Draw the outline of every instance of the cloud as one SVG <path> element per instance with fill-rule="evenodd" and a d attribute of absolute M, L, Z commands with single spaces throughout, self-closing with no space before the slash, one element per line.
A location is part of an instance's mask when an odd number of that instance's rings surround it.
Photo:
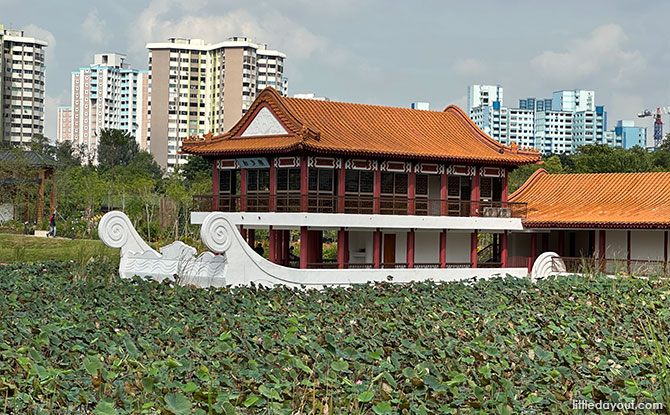
<path fill-rule="evenodd" d="M 45 56 L 47 66 L 48 65 L 54 65 L 56 62 L 55 58 L 56 44 L 57 44 L 55 36 L 48 30 L 33 24 L 29 24 L 24 27 L 24 35 L 29 37 L 33 37 L 37 39 L 46 41 L 48 43 L 48 47 L 46 47 Z"/>
<path fill-rule="evenodd" d="M 200 38 L 212 43 L 220 42 L 237 35 L 249 37 L 255 42 L 267 43 L 270 48 L 280 50 L 294 59 L 305 59 L 321 48 L 325 47 L 326 40 L 300 25 L 288 17 L 276 11 L 263 12 L 259 10 L 253 14 L 243 9 L 233 10 L 223 14 L 207 13 L 207 1 L 201 0 L 195 2 L 180 0 L 154 0 L 138 17 L 136 21 L 132 23 L 129 47 L 135 52 L 144 51 L 145 44 L 149 42 L 161 42 L 173 37 Z"/>
<path fill-rule="evenodd" d="M 87 38 L 94 43 L 103 44 L 107 43 L 107 39 L 105 35 L 105 21 L 98 17 L 98 13 L 96 9 L 90 11 L 84 20 L 81 25 L 81 32 L 85 38 Z"/>
<path fill-rule="evenodd" d="M 466 59 L 461 59 L 455 62 L 452 68 L 456 74 L 463 76 L 480 76 L 484 75 L 487 71 L 488 67 L 485 63 L 479 60 L 472 58 L 468 58 Z"/>
<path fill-rule="evenodd" d="M 647 64 L 639 51 L 626 49 L 628 37 L 621 26 L 617 24 L 608 24 L 595 28 L 587 38 L 578 38 L 570 42 L 566 50 L 561 52 L 551 51 L 545 51 L 531 60 L 532 65 L 542 76 L 566 82 L 576 82 L 593 77 L 604 78 L 613 83 L 622 84 L 630 83 Z"/>

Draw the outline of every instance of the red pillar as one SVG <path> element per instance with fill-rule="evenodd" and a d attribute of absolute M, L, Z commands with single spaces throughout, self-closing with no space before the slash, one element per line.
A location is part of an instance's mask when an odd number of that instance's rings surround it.
<path fill-rule="evenodd" d="M 276 231 L 272 229 L 272 226 L 269 226 L 268 236 L 269 242 L 269 252 L 268 256 L 270 262 L 276 263 L 277 258 L 276 257 Z"/>
<path fill-rule="evenodd" d="M 668 272 L 667 271 L 668 255 L 668 230 L 664 231 L 664 273 Z"/>
<path fill-rule="evenodd" d="M 501 247 L 500 260 L 502 264 L 501 266 L 504 268 L 508 266 L 508 233 L 509 232 L 505 231 L 501 234 L 501 242 L 500 240 Z"/>
<path fill-rule="evenodd" d="M 415 215 L 415 173 L 412 165 L 408 176 L 408 215 Z"/>
<path fill-rule="evenodd" d="M 283 231 L 284 235 L 283 248 L 284 250 L 283 255 L 284 261 L 284 265 L 288 266 L 290 261 L 290 237 L 291 231 L 289 230 L 285 230 Z"/>
<path fill-rule="evenodd" d="M 447 237 L 447 233 L 446 229 L 445 229 L 440 232 L 440 247 L 439 245 L 440 253 L 440 268 L 446 268 L 446 253 Z"/>
<path fill-rule="evenodd" d="M 307 264 L 309 259 L 309 232 L 306 226 L 300 226 L 300 268 L 303 269 L 307 268 Z"/>
<path fill-rule="evenodd" d="M 338 176 L 337 201 L 337 213 L 344 213 L 345 199 L 345 191 L 346 177 L 345 162 L 342 158 L 340 168 L 337 172 Z"/>
<path fill-rule="evenodd" d="M 558 252 L 559 256 L 564 256 L 565 238 L 565 231 L 563 230 L 559 230 L 558 233 Z"/>
<path fill-rule="evenodd" d="M 307 156 L 300 156 L 301 186 L 301 211 L 306 213 L 308 206 L 308 173 Z"/>
<path fill-rule="evenodd" d="M 444 166 L 444 170 L 441 176 L 441 185 L 440 196 L 441 200 L 440 207 L 440 212 L 441 216 L 446 216 L 448 212 L 447 209 L 447 202 L 446 204 L 447 196 L 448 179 L 447 175 L 446 166 Z"/>
<path fill-rule="evenodd" d="M 243 211 L 242 212 L 246 211 L 246 197 L 245 197 L 247 193 L 247 170 L 243 168 L 240 171 L 240 211 Z"/>
<path fill-rule="evenodd" d="M 548 233 L 544 233 L 542 236 L 542 252 L 548 252 L 549 250 L 548 246 L 549 242 L 549 235 Z"/>
<path fill-rule="evenodd" d="M 249 246 L 253 248 L 255 247 L 255 229 L 249 229 L 247 233 L 247 238 Z"/>
<path fill-rule="evenodd" d="M 346 234 L 347 232 L 343 227 L 338 230 L 337 241 L 338 244 L 337 248 L 337 252 L 338 268 L 341 269 L 345 268 L 347 260 L 348 243 Z"/>
<path fill-rule="evenodd" d="M 373 268 L 380 268 L 381 260 L 381 233 L 380 229 L 376 229 L 373 233 Z"/>
<path fill-rule="evenodd" d="M 504 167 L 504 177 L 502 177 L 502 199 L 501 197 L 502 202 L 508 202 L 508 168 Z"/>
<path fill-rule="evenodd" d="M 270 195 L 269 206 L 269 211 L 273 213 L 276 209 L 276 195 L 277 173 L 274 161 L 271 157 L 269 160 L 270 165 L 269 178 L 270 183 L 269 184 L 269 191 Z"/>
<path fill-rule="evenodd" d="M 219 201 L 220 180 L 219 171 L 216 165 L 216 160 L 212 159 L 212 168 L 213 172 L 212 177 L 213 187 L 212 192 L 213 196 L 212 203 L 212 211 L 218 211 Z"/>
<path fill-rule="evenodd" d="M 537 256 L 537 234 L 535 233 L 531 233 L 530 238 L 530 262 L 531 268 Z"/>
<path fill-rule="evenodd" d="M 414 268 L 415 245 L 415 233 L 414 229 L 410 229 L 407 233 L 407 248 L 406 261 L 408 264 L 408 268 Z"/>
<path fill-rule="evenodd" d="M 471 202 L 472 200 L 471 209 L 471 216 L 479 216 L 479 204 L 478 202 L 480 198 L 480 183 L 479 168 L 475 166 L 475 174 L 472 178 L 471 195 Z"/>
<path fill-rule="evenodd" d="M 246 240 L 247 240 L 247 229 L 245 229 L 241 224 L 240 226 L 240 233 L 243 239 Z"/>
<path fill-rule="evenodd" d="M 477 268 L 478 262 L 478 232 L 479 231 L 475 230 L 471 233 L 471 258 L 470 256 L 471 264 L 472 268 Z"/>
<path fill-rule="evenodd" d="M 380 202 L 379 197 L 380 199 L 381 185 L 381 171 L 378 166 L 374 173 L 374 188 L 373 192 L 374 200 L 373 204 L 374 208 L 374 213 L 379 215 L 380 211 Z"/>

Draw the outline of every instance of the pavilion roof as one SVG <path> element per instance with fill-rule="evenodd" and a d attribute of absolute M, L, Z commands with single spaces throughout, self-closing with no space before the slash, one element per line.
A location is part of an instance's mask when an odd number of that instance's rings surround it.
<path fill-rule="evenodd" d="M 272 88 L 266 88 L 257 98 L 247 112 L 233 128 L 223 135 L 184 140 L 181 151 L 185 153 L 212 157 L 217 156 L 258 155 L 304 151 L 312 153 L 347 156 L 465 162 L 488 164 L 518 165 L 539 162 L 540 158 L 538 151 L 511 146 L 502 145 L 481 131 L 460 108 L 450 105 L 443 111 L 430 111 L 350 103 L 282 97 Z M 266 107 L 282 127 L 278 133 L 246 136 L 245 131 L 257 116 Z"/>
<path fill-rule="evenodd" d="M 527 203 L 527 217 L 523 222 L 525 227 L 532 228 L 670 228 L 670 172 L 582 174 L 549 174 L 545 169 L 540 169 L 529 178 L 526 183 L 510 196 L 509 201 Z"/>

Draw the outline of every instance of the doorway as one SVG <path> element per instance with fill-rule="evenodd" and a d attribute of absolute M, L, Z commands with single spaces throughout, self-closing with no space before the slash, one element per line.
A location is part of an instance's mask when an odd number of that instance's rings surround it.
<path fill-rule="evenodd" d="M 395 264 L 396 260 L 395 256 L 396 246 L 396 234 L 383 234 L 383 263 L 388 265 Z"/>

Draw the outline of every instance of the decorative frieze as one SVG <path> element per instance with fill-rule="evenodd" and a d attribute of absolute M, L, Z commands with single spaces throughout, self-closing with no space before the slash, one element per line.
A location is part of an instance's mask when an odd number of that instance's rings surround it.
<path fill-rule="evenodd" d="M 445 170 L 445 166 L 443 164 L 433 163 L 426 163 L 422 162 L 417 164 L 416 164 L 414 169 L 415 173 L 426 174 L 443 174 Z"/>
<path fill-rule="evenodd" d="M 377 161 L 373 160 L 359 159 L 348 159 L 345 163 L 345 169 L 356 170 L 365 170 L 372 171 L 377 170 Z"/>
<path fill-rule="evenodd" d="M 274 166 L 277 168 L 293 168 L 300 167 L 300 158 L 298 157 L 278 157 L 274 159 Z"/>
<path fill-rule="evenodd" d="M 337 169 L 341 168 L 342 160 L 338 158 L 322 157 L 314 157 L 310 156 L 308 159 L 308 167 L 319 168 Z"/>
<path fill-rule="evenodd" d="M 475 176 L 476 172 L 476 168 L 474 166 L 462 165 L 450 165 L 447 169 L 447 174 L 455 176 Z"/>
<path fill-rule="evenodd" d="M 411 171 L 411 162 L 393 161 L 383 161 L 381 164 L 381 171 L 387 172 L 391 172 L 408 173 Z"/>
<path fill-rule="evenodd" d="M 482 166 L 481 168 L 480 166 L 480 176 L 482 177 L 486 177 L 501 178 L 505 177 L 505 169 L 501 167 Z"/>
<path fill-rule="evenodd" d="M 239 165 L 236 159 L 221 159 L 216 161 L 216 167 L 218 170 L 237 169 L 239 168 Z"/>

